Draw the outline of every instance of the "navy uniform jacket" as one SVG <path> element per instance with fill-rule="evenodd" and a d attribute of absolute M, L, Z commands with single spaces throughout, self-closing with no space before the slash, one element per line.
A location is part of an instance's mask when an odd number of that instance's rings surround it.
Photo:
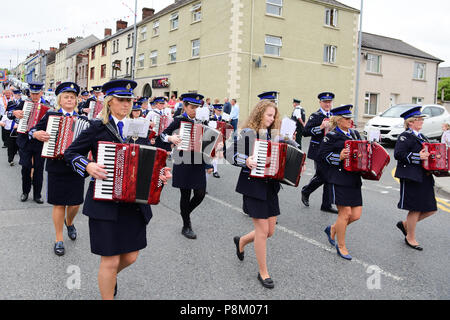
<path fill-rule="evenodd" d="M 31 137 L 33 132 L 30 130 L 31 131 L 26 134 L 19 133 L 17 139 L 17 144 L 19 148 L 19 149 L 24 150 L 36 152 L 41 152 L 42 150 L 43 143 L 40 141 Z M 23 110 L 24 105 L 25 101 L 21 101 L 16 107 L 8 112 L 7 115 L 10 120 L 14 120 L 18 122 L 14 116 L 13 116 L 12 112 L 18 110 Z"/>
<path fill-rule="evenodd" d="M 62 159 L 46 159 L 46 171 L 54 173 L 73 173 L 72 169 L 70 165 Z M 49 111 L 32 130 L 33 132 L 42 130 L 46 131 L 47 127 L 49 116 L 63 116 L 63 113 L 54 111 Z M 81 116 L 79 117 L 87 121 L 87 117 Z M 74 112 L 74 116 L 78 116 L 76 112 Z"/>
<path fill-rule="evenodd" d="M 91 162 L 87 157 L 83 156 L 92 150 L 93 159 L 97 159 L 98 141 L 107 141 L 117 143 L 124 143 L 120 137 L 114 124 L 105 125 L 101 120 L 92 120 L 89 128 L 83 131 L 80 135 L 65 152 L 64 158 L 70 165 L 74 171 L 84 177 L 88 177 L 89 175 L 86 170 L 86 166 Z M 143 214 L 147 224 L 152 217 L 151 205 L 128 203 L 118 203 L 111 201 L 101 201 L 93 200 L 94 188 L 94 179 L 92 179 L 85 197 L 85 202 L 83 208 L 83 214 L 91 218 L 95 219 L 111 221 L 117 221 L 119 210 L 119 206 L 124 206 L 132 210 L 140 210 Z M 136 143 L 140 144 L 151 145 L 148 139 L 139 138 Z"/>
<path fill-rule="evenodd" d="M 173 170 L 172 186 L 176 188 L 185 189 L 197 189 L 206 190 L 206 174 L 205 176 L 206 164 L 200 153 L 192 153 L 194 152 L 185 153 L 182 151 L 178 151 L 175 147 L 172 157 L 174 161 Z M 174 132 L 180 128 L 182 121 L 195 122 L 186 116 L 186 114 L 182 114 L 182 115 L 175 117 L 173 122 L 167 127 L 161 135 L 162 140 L 165 141 L 167 136 L 171 136 Z"/>
<path fill-rule="evenodd" d="M 334 129 L 327 134 L 320 145 L 318 156 L 323 159 L 328 166 L 327 174 L 326 178 L 328 183 L 350 187 L 359 187 L 362 185 L 360 173 L 356 172 L 349 172 L 343 168 L 343 163 L 340 159 L 340 152 L 344 149 L 346 140 L 361 140 L 359 132 L 351 129 L 349 131 L 352 137 L 346 135 L 338 129 Z"/>
<path fill-rule="evenodd" d="M 222 119 L 222 115 L 219 115 L 218 118 L 216 114 L 214 114 L 210 117 L 210 121 L 223 121 Z"/>
<path fill-rule="evenodd" d="M 265 201 L 267 200 L 268 189 L 271 184 L 276 193 L 278 193 L 280 189 L 280 183 L 275 180 L 250 177 L 250 170 L 246 164 L 246 159 L 253 154 L 254 140 L 258 138 L 256 132 L 250 128 L 246 128 L 241 131 L 242 132 L 234 137 L 234 142 L 226 151 L 226 159 L 232 164 L 242 168 L 237 182 L 236 191 L 237 192 L 246 196 Z"/>
<path fill-rule="evenodd" d="M 87 106 L 85 105 L 86 101 L 82 101 L 77 105 L 78 113 L 82 115 L 88 115 L 82 110 Z"/>
<path fill-rule="evenodd" d="M 407 179 L 421 183 L 425 174 L 427 174 L 426 170 L 422 167 L 422 163 L 419 152 L 423 149 L 422 143 L 429 141 L 423 134 L 421 138 L 417 137 L 410 128 L 399 135 L 394 151 L 394 158 L 398 161 L 396 170 L 395 177 L 402 179 Z"/>
<path fill-rule="evenodd" d="M 328 118 L 319 110 L 312 114 L 307 122 L 303 131 L 303 136 L 306 137 L 311 136 L 310 144 L 308 152 L 308 158 L 314 160 L 318 162 L 322 161 L 318 154 L 320 145 L 324 137 L 324 129 L 320 129 L 320 126 L 325 118 Z"/>

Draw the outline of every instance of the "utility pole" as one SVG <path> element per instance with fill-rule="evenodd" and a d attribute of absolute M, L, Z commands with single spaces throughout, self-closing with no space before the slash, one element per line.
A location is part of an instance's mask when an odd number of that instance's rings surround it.
<path fill-rule="evenodd" d="M 133 47 L 133 51 L 132 72 L 132 80 L 136 79 L 135 78 L 135 74 L 136 68 L 135 69 L 136 64 L 136 60 L 137 42 L 137 2 L 139 1 L 135 0 L 135 4 L 134 21 L 134 32 Z"/>
<path fill-rule="evenodd" d="M 360 19 L 359 33 L 358 48 L 357 66 L 356 81 L 355 92 L 356 90 L 355 97 L 354 119 L 354 122 L 357 127 L 358 120 L 359 108 L 359 88 L 360 74 L 361 54 L 362 32 L 363 10 L 363 0 L 361 0 Z"/>

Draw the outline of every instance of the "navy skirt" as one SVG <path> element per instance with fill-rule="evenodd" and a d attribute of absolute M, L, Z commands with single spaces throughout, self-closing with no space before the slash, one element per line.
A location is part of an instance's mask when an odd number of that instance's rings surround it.
<path fill-rule="evenodd" d="M 280 215 L 280 211 L 279 204 L 278 194 L 275 189 L 274 184 L 269 183 L 267 190 L 267 196 L 266 201 L 243 195 L 243 211 L 247 214 L 252 218 L 261 219 L 268 219 L 268 218 Z"/>
<path fill-rule="evenodd" d="M 340 206 L 358 207 L 363 205 L 361 187 L 351 187 L 333 184 L 330 184 L 330 189 L 331 203 Z"/>
<path fill-rule="evenodd" d="M 73 172 L 67 173 L 56 173 L 48 172 L 47 191 L 47 201 L 49 204 L 56 205 L 72 206 L 81 205 L 84 200 L 84 189 L 85 179 L 77 174 Z"/>
<path fill-rule="evenodd" d="M 409 211 L 428 212 L 433 211 L 437 211 L 437 204 L 435 196 L 434 187 L 434 180 L 432 175 L 428 175 L 424 174 L 423 179 L 421 183 L 410 180 L 404 179 L 400 179 L 400 200 L 398 204 L 398 208 Z"/>
<path fill-rule="evenodd" d="M 119 213 L 117 221 L 108 221 L 89 218 L 89 225 L 91 252 L 101 256 L 113 256 L 137 251 L 145 248 L 147 244 L 146 228 L 147 224 L 141 211 L 138 205 L 134 204 L 116 204 L 120 206 Z"/>

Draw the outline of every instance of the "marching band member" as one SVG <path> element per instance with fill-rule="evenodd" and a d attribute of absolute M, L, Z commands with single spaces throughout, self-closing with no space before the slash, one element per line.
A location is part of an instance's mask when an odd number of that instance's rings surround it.
<path fill-rule="evenodd" d="M 215 113 L 211 116 L 210 121 L 224 121 L 222 120 L 222 116 L 223 104 L 218 103 L 213 105 L 214 112 Z M 218 172 L 218 157 L 216 156 L 213 160 L 212 158 L 211 164 L 213 167 L 213 177 L 218 178 L 220 178 L 220 176 Z"/>
<path fill-rule="evenodd" d="M 134 102 L 133 105 L 130 116 L 131 119 L 137 119 L 143 116 L 143 112 L 140 104 L 138 103 L 140 102 Z"/>
<path fill-rule="evenodd" d="M 330 188 L 326 181 L 327 173 L 327 167 L 318 155 L 319 148 L 325 134 L 325 129 L 329 129 L 329 123 L 330 111 L 335 94 L 329 92 L 323 92 L 318 95 L 320 109 L 316 112 L 312 114 L 307 122 L 302 135 L 306 137 L 311 137 L 308 153 L 308 158 L 314 160 L 315 174 L 308 184 L 303 187 L 301 193 L 301 200 L 305 206 L 309 207 L 309 196 L 312 193 L 323 184 L 323 190 L 321 210 L 332 213 L 338 213 L 337 209 L 334 209 L 329 201 L 330 197 Z"/>
<path fill-rule="evenodd" d="M 86 105 L 86 102 L 89 98 L 89 92 L 85 90 L 81 92 L 80 96 L 81 100 L 77 106 L 78 112 L 81 115 L 86 115 L 87 117 L 89 110 L 89 105 Z M 83 109 L 87 108 L 87 110 L 85 110 Z M 85 112 L 86 111 L 88 112 Z"/>
<path fill-rule="evenodd" d="M 306 117 L 305 110 L 301 107 L 300 102 L 301 104 L 301 100 L 297 99 L 293 99 L 293 104 L 294 110 L 292 114 L 291 119 L 295 121 L 296 123 L 296 137 L 295 141 L 299 144 L 301 150 L 302 146 L 302 138 L 303 132 L 305 125 Z"/>
<path fill-rule="evenodd" d="M 98 282 L 101 295 L 103 299 L 113 299 L 117 291 L 117 274 L 135 262 L 140 251 L 147 246 L 146 227 L 152 217 L 152 212 L 150 205 L 142 204 L 99 201 L 93 199 L 94 191 L 94 179 L 106 179 L 107 172 L 105 166 L 89 160 L 85 155 L 91 150 L 95 159 L 97 159 L 98 141 L 109 141 L 117 143 L 122 143 L 127 141 L 123 135 L 123 121 L 130 113 L 132 106 L 133 90 L 138 84 L 132 80 L 118 79 L 104 84 L 103 89 L 106 95 L 100 121 L 92 121 L 90 127 L 84 131 L 80 135 L 65 152 L 65 160 L 71 165 L 72 169 L 84 177 L 93 176 L 86 195 L 83 213 L 89 217 L 89 224 L 91 252 L 101 257 L 98 275 Z M 170 169 L 166 168 L 164 175 L 159 177 L 165 184 L 170 176 Z M 139 138 L 135 143 L 149 145 L 148 139 Z"/>
<path fill-rule="evenodd" d="M 172 187 L 180 189 L 181 194 L 180 201 L 180 208 L 183 225 L 181 233 L 188 239 L 196 239 L 197 237 L 192 228 L 190 216 L 194 209 L 202 203 L 206 193 L 206 174 L 205 176 L 206 165 L 204 161 L 194 156 L 194 152 L 187 153 L 181 151 L 173 157 L 174 162 L 173 167 L 173 176 Z M 181 122 L 184 121 L 195 123 L 196 110 L 202 103 L 203 96 L 195 93 L 188 93 L 181 96 L 184 104 L 184 112 L 182 115 L 175 117 L 173 122 L 169 126 L 161 135 L 162 141 L 176 145 L 180 144 L 182 140 L 179 134 L 174 134 L 176 130 L 180 129 Z M 208 174 L 213 170 L 210 168 Z M 191 199 L 192 191 L 194 195 Z"/>
<path fill-rule="evenodd" d="M 165 113 L 165 106 L 167 99 L 166 97 L 157 97 L 153 99 L 152 104 L 152 110 L 147 114 L 146 119 L 147 119 L 152 122 L 153 127 L 155 124 L 155 118 L 158 117 L 163 116 L 167 116 Z M 172 150 L 171 145 L 172 144 L 164 142 L 161 138 L 161 135 L 159 135 L 154 138 L 154 146 L 165 150 L 169 152 L 173 151 Z"/>
<path fill-rule="evenodd" d="M 6 141 L 8 162 L 10 166 L 14 166 L 14 158 L 17 153 L 19 149 L 16 142 L 17 138 L 17 131 L 16 131 L 18 124 L 18 119 L 12 120 L 8 119 L 6 114 L 11 111 L 14 110 L 21 101 L 21 90 L 13 90 L 14 95 L 14 99 L 8 102 L 5 115 L 4 115 L 0 124 L 6 131 Z M 3 121 L 3 125 L 1 124 Z"/>
<path fill-rule="evenodd" d="M 52 215 L 56 236 L 56 240 L 54 246 L 54 253 L 59 256 L 65 255 L 65 249 L 63 239 L 63 226 L 66 225 L 69 238 L 74 241 L 77 237 L 77 232 L 73 222 L 84 199 L 84 178 L 72 170 L 70 166 L 62 159 L 47 159 L 46 164 L 46 170 L 48 174 L 47 190 L 47 202 L 53 205 L 53 211 Z M 76 83 L 70 82 L 63 82 L 54 90 L 57 97 L 57 108 L 60 108 L 55 112 L 49 111 L 32 130 L 34 138 L 42 142 L 46 142 L 50 139 L 50 135 L 46 132 L 49 116 L 56 115 L 56 116 L 73 117 L 79 116 L 75 110 L 77 99 L 80 89 Z M 80 116 L 81 119 L 87 120 L 86 116 Z"/>
<path fill-rule="evenodd" d="M 350 172 L 344 169 L 342 161 L 349 157 L 349 152 L 345 147 L 345 140 L 361 140 L 359 132 L 351 129 L 353 116 L 351 112 L 352 105 L 346 105 L 332 109 L 331 114 L 330 125 L 334 130 L 330 131 L 324 138 L 318 151 L 318 157 L 326 160 L 327 168 L 327 181 L 330 185 L 331 191 L 331 197 L 330 202 L 335 204 L 338 209 L 338 216 L 335 224 L 328 226 L 325 230 L 330 244 L 336 247 L 338 255 L 344 259 L 351 260 L 352 258 L 346 247 L 345 238 L 347 226 L 352 223 L 360 219 L 362 210 L 361 176 L 359 172 Z"/>
<path fill-rule="evenodd" d="M 100 112 L 100 107 L 97 107 L 97 103 L 103 104 L 102 101 L 103 97 L 102 96 L 102 86 L 93 86 L 92 88 L 93 92 L 93 96 L 89 97 L 85 102 L 81 111 L 80 109 L 79 112 L 83 113 L 88 116 L 91 111 L 90 108 L 90 102 L 95 100 L 96 104 L 94 107 L 96 109 L 93 114 L 93 118 L 96 118 L 97 116 Z"/>
<path fill-rule="evenodd" d="M 17 144 L 19 148 L 20 164 L 22 167 L 22 194 L 20 199 L 23 203 L 28 199 L 28 195 L 31 190 L 31 186 L 33 186 L 33 198 L 36 203 L 41 204 L 45 203 L 43 202 L 41 195 L 42 186 L 43 182 L 44 160 L 41 156 L 43 143 L 42 142 L 32 138 L 32 133 L 30 132 L 25 134 L 19 133 L 17 139 Z M 41 101 L 43 84 L 33 82 L 29 84 L 30 98 L 33 103 L 40 103 Z M 8 112 L 8 118 L 14 120 L 23 118 L 23 108 L 25 101 L 23 101 L 15 108 Z M 30 176 L 33 171 L 33 177 Z"/>
<path fill-rule="evenodd" d="M 236 246 L 236 252 L 238 259 L 242 261 L 244 258 L 244 249 L 247 244 L 254 242 L 254 248 L 259 268 L 258 279 L 265 288 L 274 288 L 274 282 L 270 277 L 267 269 L 266 258 L 266 240 L 274 234 L 277 217 L 280 213 L 278 194 L 280 187 L 280 183 L 274 180 L 266 179 L 253 178 L 249 176 L 251 170 L 257 167 L 257 163 L 251 153 L 253 148 L 252 146 L 256 138 L 271 140 L 271 130 L 279 130 L 281 125 L 278 109 L 272 99 L 262 99 L 255 107 L 244 125 L 240 135 L 235 137 L 234 150 L 232 160 L 232 164 L 242 167 L 237 184 L 236 191 L 243 195 L 243 211 L 252 218 L 254 226 L 254 230 L 244 236 L 238 237 L 234 237 L 234 242 Z M 232 157 L 228 155 L 227 160 Z"/>
<path fill-rule="evenodd" d="M 416 240 L 416 226 L 418 222 L 436 213 L 437 209 L 437 205 L 434 190 L 434 179 L 431 173 L 426 171 L 422 166 L 422 161 L 429 157 L 429 153 L 424 150 L 422 143 L 429 141 L 420 131 L 422 128 L 425 115 L 421 113 L 421 107 L 417 106 L 406 111 L 401 116 L 405 121 L 405 131 L 399 135 L 394 151 L 394 157 L 398 161 L 395 176 L 400 179 L 400 200 L 397 208 L 409 211 L 405 221 L 399 221 L 396 226 L 401 230 L 405 237 L 405 243 L 412 248 L 421 251 L 423 249 Z"/>
<path fill-rule="evenodd" d="M 148 97 L 141 97 L 138 101 L 140 104 L 142 109 L 143 117 L 146 117 L 151 110 L 149 110 L 149 106 Z"/>

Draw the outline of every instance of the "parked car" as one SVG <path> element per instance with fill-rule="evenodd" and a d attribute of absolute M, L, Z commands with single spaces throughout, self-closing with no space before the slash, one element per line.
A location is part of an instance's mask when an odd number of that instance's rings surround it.
<path fill-rule="evenodd" d="M 369 130 L 380 130 L 382 142 L 395 142 L 400 134 L 404 131 L 404 119 L 400 117 L 402 113 L 417 105 L 411 104 L 399 104 L 391 107 L 384 112 L 373 118 L 366 123 L 363 134 L 367 137 Z M 450 115 L 446 108 L 440 105 L 423 105 L 421 111 L 426 117 L 421 132 L 430 139 L 440 139 L 442 135 L 442 125 L 446 120 L 450 120 Z"/>

